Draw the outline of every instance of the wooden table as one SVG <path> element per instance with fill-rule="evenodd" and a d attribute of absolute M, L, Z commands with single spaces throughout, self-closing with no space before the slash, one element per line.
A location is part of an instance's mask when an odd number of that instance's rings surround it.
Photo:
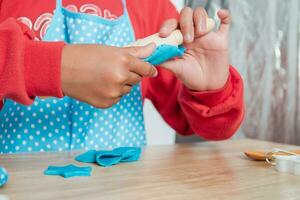
<path fill-rule="evenodd" d="M 101 199 L 110 200 L 132 200 L 136 199 L 167 200 L 219 199 L 223 200 L 242 199 L 278 199 L 282 200 L 295 199 L 300 199 L 300 177 L 289 174 L 279 173 L 272 168 L 267 166 L 264 162 L 256 162 L 246 159 L 242 152 L 248 149 L 269 149 L 275 147 L 292 147 L 267 142 L 251 140 L 234 140 L 236 141 L 217 142 L 151 147 L 146 148 L 140 161 L 134 163 L 122 164 L 108 168 L 103 168 L 93 164 L 92 177 L 79 177 L 68 179 L 52 176 L 43 176 L 43 170 L 49 165 L 63 165 L 72 163 L 83 165 L 74 161 L 74 156 L 79 152 L 63 153 L 45 153 L 18 155 L 0 155 L 0 164 L 9 171 L 10 179 L 7 185 L 0 190 L 0 194 L 9 196 L 11 200 L 56 200 L 60 199 L 85 200 Z"/>

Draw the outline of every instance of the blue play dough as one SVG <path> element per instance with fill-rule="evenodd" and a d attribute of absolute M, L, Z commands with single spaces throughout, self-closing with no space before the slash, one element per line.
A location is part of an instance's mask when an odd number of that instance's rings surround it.
<path fill-rule="evenodd" d="M 181 57 L 184 53 L 186 49 L 181 45 L 177 47 L 176 46 L 168 45 L 161 45 L 156 48 L 156 49 L 152 54 L 152 55 L 145 59 L 145 61 L 150 63 L 155 66 L 156 66 L 173 58 L 177 57 Z"/>
<path fill-rule="evenodd" d="M 66 166 L 49 166 L 44 172 L 45 175 L 54 175 L 61 176 L 65 178 L 68 178 L 76 176 L 90 176 L 91 174 L 92 168 L 90 167 L 80 167 L 73 165 L 68 165 Z"/>
<path fill-rule="evenodd" d="M 5 168 L 0 167 L 0 187 L 4 186 L 7 182 L 8 180 L 8 174 L 6 170 L 5 169 Z"/>
<path fill-rule="evenodd" d="M 77 161 L 87 163 L 96 163 L 101 166 L 106 167 L 112 166 L 122 162 L 133 162 L 139 160 L 141 153 L 141 148 L 137 147 L 120 147 L 110 151 L 106 150 L 97 151 L 93 150 L 87 151 L 86 153 L 79 155 L 74 159 Z"/>
<path fill-rule="evenodd" d="M 121 162 L 133 162 L 139 160 L 141 152 L 141 148 L 132 147 L 134 148 L 128 147 L 120 147 L 110 152 L 106 152 L 100 151 L 96 153 L 96 161 L 99 165 L 104 166 L 111 166 L 117 164 Z"/>
<path fill-rule="evenodd" d="M 82 154 L 75 157 L 75 160 L 80 162 L 89 163 L 94 163 L 96 162 L 96 158 L 95 156 L 97 151 L 95 150 L 90 150 Z"/>

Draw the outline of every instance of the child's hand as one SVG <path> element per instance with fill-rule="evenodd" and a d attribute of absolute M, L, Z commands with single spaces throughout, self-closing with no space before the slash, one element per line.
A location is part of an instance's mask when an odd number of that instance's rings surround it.
<path fill-rule="evenodd" d="M 186 87 L 192 90 L 201 91 L 218 89 L 223 87 L 227 81 L 229 74 L 228 45 L 228 38 L 230 22 L 230 13 L 226 10 L 220 10 L 218 13 L 221 23 L 219 30 L 216 32 L 208 32 L 206 24 L 207 14 L 204 8 L 198 8 L 193 11 L 191 8 L 187 7 L 180 12 L 180 21 L 173 19 L 165 21 L 160 31 L 160 37 L 166 37 L 179 26 L 184 38 L 184 45 L 187 50 L 182 58 L 170 61 L 163 64 L 161 66 L 166 68 L 173 72 L 178 78 L 182 80 Z"/>
<path fill-rule="evenodd" d="M 151 44 L 144 47 L 122 48 L 94 45 L 68 45 L 64 47 L 62 55 L 61 75 L 62 83 L 62 89 L 65 95 L 69 96 L 88 103 L 98 108 L 107 108 L 118 102 L 122 96 L 129 93 L 133 85 L 138 84 L 144 76 L 156 76 L 157 72 L 155 68 L 141 59 L 149 56 L 155 49 L 155 44 Z"/>

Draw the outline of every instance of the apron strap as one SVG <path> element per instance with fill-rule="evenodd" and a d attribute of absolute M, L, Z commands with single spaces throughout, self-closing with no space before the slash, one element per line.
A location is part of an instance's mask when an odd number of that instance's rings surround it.
<path fill-rule="evenodd" d="M 127 13 L 127 9 L 126 0 L 122 0 L 123 9 L 123 13 Z"/>
<path fill-rule="evenodd" d="M 56 0 L 56 6 L 57 10 L 58 8 L 62 8 L 62 0 Z"/>

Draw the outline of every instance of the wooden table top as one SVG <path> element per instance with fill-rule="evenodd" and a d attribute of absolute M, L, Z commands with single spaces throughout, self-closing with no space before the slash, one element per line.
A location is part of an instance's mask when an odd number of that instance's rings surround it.
<path fill-rule="evenodd" d="M 274 147 L 292 147 L 290 146 L 246 139 L 248 140 L 236 140 L 221 142 L 211 142 L 192 144 L 147 147 L 144 151 L 141 160 L 137 162 L 117 165 L 109 168 L 103 168 L 93 164 L 92 177 L 78 177 L 67 179 L 60 177 L 43 175 L 43 171 L 50 165 L 56 165 L 77 164 L 83 166 L 92 166 L 74 161 L 74 157 L 79 152 L 59 153 L 45 153 L 14 155 L 0 155 L 0 165 L 5 167 L 9 171 L 10 179 L 7 185 L 0 189 L 0 194 L 9 196 L 10 200 L 56 200 L 60 199 L 69 200 L 97 199 L 114 200 L 132 200 L 136 199 L 167 200 L 220 199 L 224 200 L 241 199 L 278 199 L 282 200 L 293 199 L 300 199 L 300 176 L 276 172 L 273 167 L 268 166 L 263 162 L 257 162 L 247 159 L 242 152 L 248 150 L 270 149 Z"/>

